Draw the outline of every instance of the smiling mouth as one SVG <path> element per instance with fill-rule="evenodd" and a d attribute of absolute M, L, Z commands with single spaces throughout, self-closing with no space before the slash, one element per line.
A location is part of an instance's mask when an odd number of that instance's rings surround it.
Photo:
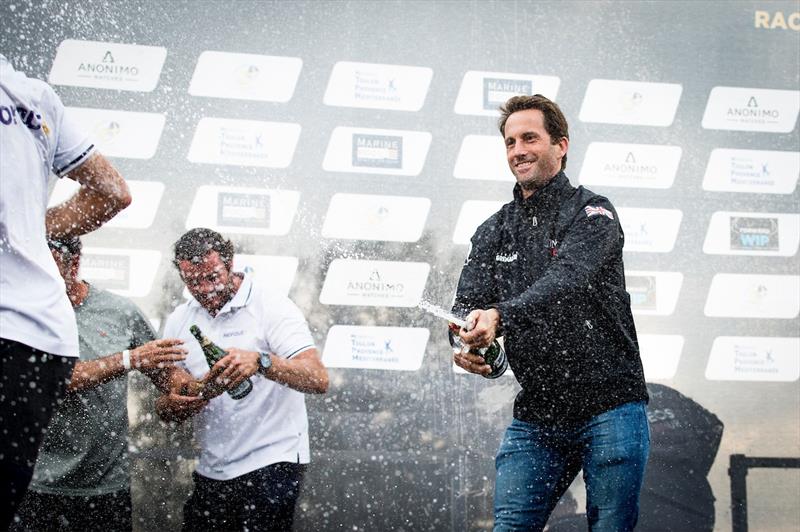
<path fill-rule="evenodd" d="M 520 171 L 524 171 L 533 167 L 535 161 L 527 160 L 526 161 L 522 161 L 515 164 L 514 166 L 516 170 Z"/>

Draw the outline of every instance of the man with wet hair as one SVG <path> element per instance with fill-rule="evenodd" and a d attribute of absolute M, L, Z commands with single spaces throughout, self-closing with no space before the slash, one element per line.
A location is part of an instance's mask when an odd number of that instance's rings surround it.
<path fill-rule="evenodd" d="M 170 392 L 157 400 L 157 410 L 163 419 L 179 422 L 194 416 L 194 431 L 201 450 L 192 494 L 184 507 L 183 530 L 267 530 L 284 531 L 292 528 L 294 510 L 306 466 L 310 458 L 307 417 L 303 393 L 326 393 L 328 386 L 328 376 L 302 313 L 289 298 L 271 291 L 264 278 L 233 271 L 233 244 L 214 230 L 199 228 L 186 232 L 174 245 L 174 263 L 192 298 L 175 309 L 167 320 L 164 334 L 185 340 L 189 353 L 187 359 L 171 370 Z M 195 324 L 207 338 L 225 350 L 226 354 L 210 370 L 199 344 L 189 331 Z M 253 389 L 242 398 L 236 399 L 223 391 L 235 389 L 249 378 Z"/>
<path fill-rule="evenodd" d="M 626 292 L 622 252 L 624 237 L 617 213 L 609 200 L 581 187 L 573 188 L 564 172 L 569 144 L 568 122 L 557 105 L 542 95 L 511 97 L 501 109 L 500 130 L 505 142 L 508 164 L 516 179 L 512 200 L 477 228 L 458 285 L 454 311 L 466 316 L 471 330 L 460 329 L 460 339 L 472 349 L 454 354 L 454 363 L 470 372 L 486 376 L 493 370 L 476 351 L 503 335 L 509 364 L 522 388 L 515 401 L 513 421 L 506 432 L 496 457 L 495 531 L 542 530 L 558 500 L 581 468 L 587 488 L 587 517 L 590 530 L 631 531 L 637 522 L 639 494 L 649 449 L 649 434 L 645 407 L 647 396 L 629 297 Z"/>
<path fill-rule="evenodd" d="M 77 236 L 96 229 L 128 205 L 131 197 L 123 178 L 104 157 L 97 152 L 88 138 L 66 114 L 64 105 L 49 85 L 15 70 L 4 56 L 0 55 L 0 287 L 0 457 L 0 531 L 7 527 L 29 483 L 38 448 L 57 401 L 64 391 L 78 353 L 78 335 L 74 315 L 55 264 L 46 244 L 46 235 L 56 238 Z M 46 209 L 50 173 L 75 179 L 81 186 L 74 196 L 60 205 Z"/>
<path fill-rule="evenodd" d="M 132 523 L 128 445 L 127 374 L 135 370 L 147 375 L 158 388 L 167 391 L 165 368 L 185 358 L 186 353 L 178 339 L 157 340 L 148 320 L 136 306 L 127 299 L 98 288 L 79 277 L 82 244 L 78 237 L 57 240 L 49 239 L 48 244 L 66 286 L 66 293 L 73 307 L 78 325 L 80 349 L 65 396 L 52 418 L 41 446 L 28 492 L 18 510 L 18 519 L 10 528 L 15 531 L 38 531 L 51 529 L 55 523 L 68 530 L 131 531 Z"/>

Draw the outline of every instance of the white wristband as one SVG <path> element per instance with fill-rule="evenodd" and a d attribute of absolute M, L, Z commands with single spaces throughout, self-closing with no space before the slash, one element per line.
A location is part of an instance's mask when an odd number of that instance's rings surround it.
<path fill-rule="evenodd" d="M 122 364 L 125 370 L 127 371 L 131 369 L 130 351 L 126 349 L 122 351 Z"/>

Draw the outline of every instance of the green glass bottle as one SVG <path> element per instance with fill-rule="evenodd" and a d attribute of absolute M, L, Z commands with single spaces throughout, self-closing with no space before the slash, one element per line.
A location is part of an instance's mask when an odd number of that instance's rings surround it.
<path fill-rule="evenodd" d="M 210 369 L 215 363 L 227 355 L 227 352 L 208 339 L 196 325 L 191 325 L 190 330 L 191 334 L 195 337 L 200 344 Z M 252 381 L 248 378 L 235 388 L 227 391 L 231 398 L 237 400 L 241 399 L 248 395 L 252 390 L 253 386 Z"/>
<path fill-rule="evenodd" d="M 496 338 L 491 345 L 487 347 L 476 349 L 477 353 L 484 358 L 485 363 L 492 367 L 492 371 L 484 377 L 491 379 L 495 379 L 504 374 L 508 367 L 508 361 L 504 350 Z M 459 350 L 463 349 L 464 345 L 460 337 L 450 329 L 448 327 L 448 338 L 450 343 L 453 348 Z"/>

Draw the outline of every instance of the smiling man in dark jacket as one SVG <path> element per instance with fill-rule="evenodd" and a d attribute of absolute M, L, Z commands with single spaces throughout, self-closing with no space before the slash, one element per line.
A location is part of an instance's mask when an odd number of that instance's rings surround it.
<path fill-rule="evenodd" d="M 622 255 L 624 237 L 616 211 L 608 199 L 570 184 L 564 172 L 569 144 L 568 123 L 556 104 L 541 95 L 512 97 L 501 109 L 500 130 L 504 137 L 510 169 L 517 179 L 513 200 L 484 222 L 472 236 L 472 247 L 460 277 L 454 309 L 475 326 L 459 334 L 474 351 L 454 355 L 455 363 L 468 371 L 487 376 L 492 370 L 473 349 L 490 345 L 496 337 L 503 335 L 509 363 L 522 388 L 515 402 L 514 419 L 501 444 L 496 461 L 495 530 L 542 530 L 550 512 L 579 470 L 583 469 L 587 490 L 587 516 L 592 530 L 632 530 L 638 517 L 638 500 L 649 447 L 649 436 L 645 406 L 647 395 L 629 297 L 626 291 Z"/>

